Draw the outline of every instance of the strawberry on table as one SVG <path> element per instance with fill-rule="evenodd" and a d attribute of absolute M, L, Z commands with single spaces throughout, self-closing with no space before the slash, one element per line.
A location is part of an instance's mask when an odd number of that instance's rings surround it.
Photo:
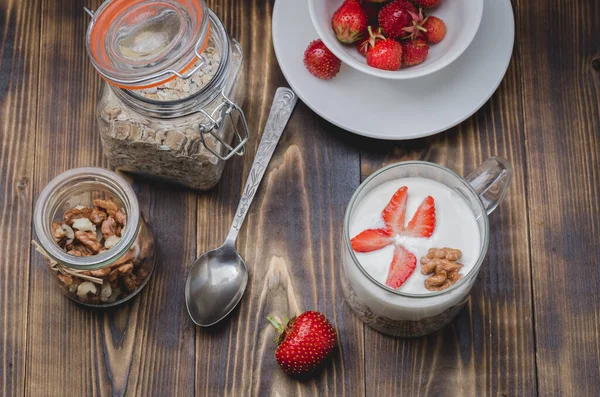
<path fill-rule="evenodd" d="M 411 13 L 415 13 L 418 11 L 411 2 L 407 0 L 396 0 L 383 7 L 379 13 L 378 19 L 379 25 L 382 29 L 383 33 L 386 37 L 394 39 L 403 37 L 409 34 L 403 29 L 410 26 L 412 22 L 412 18 Z"/>
<path fill-rule="evenodd" d="M 403 234 L 403 236 L 429 238 L 433 233 L 435 228 L 436 222 L 435 202 L 432 196 L 427 196 L 420 205 L 412 218 L 408 224 Z"/>
<path fill-rule="evenodd" d="M 402 43 L 403 51 L 403 66 L 412 66 L 420 64 L 424 62 L 428 54 L 429 46 L 425 40 L 421 39 L 417 39 L 413 40 L 408 40 Z"/>
<path fill-rule="evenodd" d="M 304 63 L 309 72 L 320 79 L 331 79 L 336 76 L 339 71 L 341 66 L 341 62 L 325 45 L 319 38 L 310 43 L 304 53 Z"/>
<path fill-rule="evenodd" d="M 415 269 L 417 261 L 415 255 L 410 252 L 400 245 L 395 247 L 394 256 L 390 266 L 386 283 L 390 287 L 396 289 L 403 285 L 406 280 L 411 276 Z"/>
<path fill-rule="evenodd" d="M 279 345 L 275 353 L 276 361 L 287 374 L 298 377 L 313 373 L 331 353 L 337 344 L 337 333 L 327 318 L 321 313 L 314 311 L 307 311 L 291 319 L 284 325 L 277 317 L 269 316 L 268 319 L 280 334 L 277 340 Z"/>
<path fill-rule="evenodd" d="M 381 249 L 388 245 L 392 244 L 394 241 L 394 237 L 388 230 L 382 229 L 367 229 L 360 233 L 351 240 L 351 244 L 354 251 L 359 252 L 369 252 Z"/>
<path fill-rule="evenodd" d="M 332 19 L 332 27 L 337 38 L 340 42 L 348 44 L 355 42 L 362 38 L 367 30 L 368 22 L 368 17 L 358 0 L 345 0 L 343 4 L 334 12 Z"/>
<path fill-rule="evenodd" d="M 433 16 L 428 16 L 423 23 L 424 35 L 428 42 L 433 44 L 441 42 L 444 38 L 446 34 L 446 26 L 444 22 L 440 18 Z"/>

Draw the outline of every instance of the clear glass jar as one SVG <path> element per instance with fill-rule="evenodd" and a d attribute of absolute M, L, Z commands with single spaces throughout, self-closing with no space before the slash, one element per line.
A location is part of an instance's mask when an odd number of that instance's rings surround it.
<path fill-rule="evenodd" d="M 113 172 L 104 169 L 88 167 L 69 170 L 53 179 L 43 190 L 37 200 L 34 212 L 34 227 L 39 244 L 35 244 L 38 251 L 45 257 L 47 265 L 64 294 L 76 302 L 89 306 L 100 307 L 112 306 L 125 302 L 138 293 L 146 284 L 154 268 L 155 261 L 153 236 L 140 211 L 137 199 L 131 186 L 122 178 Z M 89 256 L 76 256 L 77 244 L 84 245 L 69 235 L 69 228 L 65 226 L 65 214 L 70 210 L 94 207 L 94 200 L 112 200 L 125 216 L 124 226 L 118 232 L 120 238 L 115 234 L 110 246 L 105 242 L 96 254 L 89 252 Z M 87 233 L 99 235 L 97 241 L 103 241 L 100 235 L 105 232 L 106 215 Z M 55 230 L 59 224 L 67 231 L 65 238 L 71 241 L 57 241 Z M 89 214 L 79 216 L 79 221 L 93 218 Z M 72 223 L 71 233 L 76 230 L 76 224 Z M 74 246 L 72 250 L 67 252 L 69 244 Z"/>
<path fill-rule="evenodd" d="M 361 184 L 351 199 L 344 219 L 342 249 L 343 270 L 342 279 L 342 291 L 349 306 L 360 319 L 372 328 L 388 335 L 406 337 L 417 337 L 437 331 L 454 319 L 466 302 L 487 252 L 489 241 L 489 227 L 488 216 L 504 198 L 512 177 L 511 165 L 503 158 L 495 157 L 488 160 L 464 179 L 450 170 L 436 164 L 416 161 L 393 164 L 374 173 Z M 478 248 L 479 255 L 470 271 L 454 284 L 444 290 L 422 294 L 408 293 L 396 290 L 376 280 L 359 261 L 350 242 L 350 226 L 358 204 L 375 188 L 387 182 L 408 177 L 415 177 L 432 180 L 445 185 L 461 197 L 474 214 L 481 239 Z"/>
<path fill-rule="evenodd" d="M 120 0 L 108 0 L 95 12 L 88 33 L 88 52 L 93 64 L 105 80 L 97 107 L 97 119 L 104 152 L 112 166 L 124 171 L 137 173 L 200 190 L 207 190 L 216 185 L 221 177 L 225 161 L 234 155 L 242 155 L 248 138 L 248 130 L 244 114 L 240 107 L 245 95 L 242 68 L 243 55 L 240 45 L 229 37 L 222 23 L 202 0 L 174 0 L 167 2 L 143 0 L 130 5 Z M 136 20 L 125 30 L 123 22 L 138 16 L 140 6 L 146 12 L 151 11 L 157 14 L 156 19 Z M 149 50 L 146 45 L 157 37 L 168 37 L 160 48 Z M 107 33 L 99 37 L 94 32 L 106 25 Z M 147 52 L 131 54 L 142 47 Z M 102 59 L 102 52 L 108 54 Z"/>

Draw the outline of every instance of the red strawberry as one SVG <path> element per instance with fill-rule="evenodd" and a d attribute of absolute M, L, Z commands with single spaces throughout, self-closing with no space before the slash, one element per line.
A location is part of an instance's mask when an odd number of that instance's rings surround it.
<path fill-rule="evenodd" d="M 446 34 L 446 27 L 445 23 L 441 19 L 434 16 L 430 16 L 425 19 L 423 26 L 425 37 L 429 43 L 438 43 L 442 41 Z"/>
<path fill-rule="evenodd" d="M 386 285 L 394 289 L 399 288 L 412 274 L 415 269 L 417 261 L 415 255 L 410 252 L 403 247 L 399 245 L 395 247 L 394 256 L 391 264 L 386 282 Z"/>
<path fill-rule="evenodd" d="M 367 29 L 368 23 L 367 15 L 361 6 L 359 0 L 347 0 L 334 12 L 332 19 L 332 27 L 338 40 L 343 43 L 352 43 L 362 38 Z"/>
<path fill-rule="evenodd" d="M 402 43 L 403 51 L 403 66 L 411 66 L 420 64 L 424 62 L 428 54 L 429 46 L 425 40 L 421 39 L 417 39 L 413 40 L 408 40 Z"/>
<path fill-rule="evenodd" d="M 357 44 L 357 49 L 361 55 L 365 56 L 366 57 L 369 47 L 370 38 L 368 37 L 364 37 L 364 38 L 358 41 Z"/>
<path fill-rule="evenodd" d="M 404 229 L 406 206 L 408 195 L 406 185 L 397 190 L 386 207 L 382 212 L 382 216 L 385 222 L 387 228 L 393 235 L 401 233 Z"/>
<path fill-rule="evenodd" d="M 368 2 L 363 2 L 362 7 L 366 14 L 368 19 L 368 23 L 371 25 L 377 25 L 378 23 L 378 15 L 383 5 L 382 3 Z"/>
<path fill-rule="evenodd" d="M 351 240 L 352 249 L 356 252 L 369 252 L 381 249 L 382 248 L 393 243 L 395 238 L 385 229 L 367 229 L 360 233 Z"/>
<path fill-rule="evenodd" d="M 379 4 L 384 3 L 390 0 L 364 0 L 363 7 L 366 4 L 372 3 Z"/>
<path fill-rule="evenodd" d="M 436 221 L 435 202 L 432 196 L 427 196 L 418 208 L 415 214 L 407 226 L 403 234 L 403 235 L 411 237 L 418 237 L 429 238 L 434 232 Z"/>
<path fill-rule="evenodd" d="M 438 6 L 440 4 L 440 0 L 414 0 L 415 3 L 419 6 L 425 8 L 429 8 Z"/>
<path fill-rule="evenodd" d="M 317 368 L 334 349 L 337 342 L 337 335 L 335 329 L 324 315 L 315 311 L 307 311 L 291 319 L 284 327 L 278 318 L 269 315 L 268 319 L 280 334 L 277 340 L 279 345 L 275 354 L 276 360 L 283 370 L 291 376 L 300 376 L 310 374 Z"/>
<path fill-rule="evenodd" d="M 411 25 L 412 19 L 410 12 L 416 13 L 417 11 L 413 4 L 407 0 L 397 0 L 388 4 L 382 8 L 379 14 L 378 19 L 379 24 L 382 29 L 385 36 L 393 39 L 406 36 L 407 34 L 403 29 Z"/>
<path fill-rule="evenodd" d="M 410 25 L 402 29 L 404 33 L 405 37 L 409 38 L 414 39 L 420 38 L 425 30 L 423 27 L 426 18 L 425 18 L 421 8 L 418 12 L 408 11 L 412 19 Z"/>
<path fill-rule="evenodd" d="M 382 39 L 375 42 L 374 46 L 369 49 L 366 56 L 368 65 L 383 70 L 396 71 L 400 69 L 402 61 L 402 47 L 398 42 L 392 39 Z"/>
<path fill-rule="evenodd" d="M 315 76 L 322 79 L 331 79 L 336 76 L 340 69 L 341 62 L 324 44 L 319 38 L 310 43 L 304 53 L 304 63 L 309 72 Z"/>

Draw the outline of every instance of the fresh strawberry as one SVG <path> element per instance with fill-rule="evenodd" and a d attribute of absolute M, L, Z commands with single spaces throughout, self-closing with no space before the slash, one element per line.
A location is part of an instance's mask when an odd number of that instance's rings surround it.
<path fill-rule="evenodd" d="M 363 5 L 371 3 L 379 4 L 384 3 L 390 0 L 364 0 Z"/>
<path fill-rule="evenodd" d="M 404 229 L 406 206 L 408 195 L 406 186 L 402 186 L 397 190 L 384 210 L 383 209 L 382 216 L 387 228 L 391 233 L 393 235 L 400 234 Z"/>
<path fill-rule="evenodd" d="M 428 42 L 433 44 L 441 42 L 444 38 L 446 34 L 446 26 L 444 22 L 439 18 L 434 16 L 430 16 L 426 18 L 423 24 L 424 31 L 423 33 Z"/>
<path fill-rule="evenodd" d="M 363 38 L 357 42 L 357 49 L 361 55 L 365 56 L 366 57 L 369 47 L 370 38 L 369 37 L 365 37 Z"/>
<path fill-rule="evenodd" d="M 420 38 L 423 34 L 425 30 L 423 26 L 426 20 L 421 7 L 418 12 L 414 11 L 408 11 L 411 17 L 411 21 L 410 25 L 402 29 L 404 33 L 404 37 L 407 37 L 411 39 L 415 39 Z"/>
<path fill-rule="evenodd" d="M 432 196 L 427 196 L 420 205 L 404 231 L 403 235 L 411 237 L 416 237 L 429 238 L 433 233 L 435 228 L 436 222 L 435 202 Z"/>
<path fill-rule="evenodd" d="M 425 40 L 421 39 L 417 39 L 413 40 L 408 40 L 402 43 L 403 53 L 403 66 L 411 66 L 420 64 L 424 62 L 428 54 L 429 46 Z"/>
<path fill-rule="evenodd" d="M 307 311 L 292 319 L 284 326 L 278 318 L 269 315 L 268 319 L 280 334 L 277 340 L 279 345 L 275 354 L 276 360 L 283 370 L 290 375 L 299 377 L 312 373 L 327 357 L 333 350 L 337 343 L 337 333 L 327 318 L 321 313 L 314 311 Z"/>
<path fill-rule="evenodd" d="M 382 229 L 367 229 L 360 233 L 351 240 L 352 249 L 356 252 L 369 252 L 381 249 L 382 248 L 393 243 L 394 239 L 388 230 Z"/>
<path fill-rule="evenodd" d="M 399 38 L 406 36 L 408 33 L 402 29 L 410 26 L 412 22 L 411 12 L 416 13 L 417 11 L 413 4 L 407 0 L 395 0 L 382 8 L 379 14 L 378 19 L 379 24 L 385 36 L 392 39 Z"/>
<path fill-rule="evenodd" d="M 332 19 L 332 27 L 339 41 L 346 44 L 355 42 L 362 38 L 367 29 L 368 23 L 367 15 L 358 0 L 347 0 L 334 12 Z"/>
<path fill-rule="evenodd" d="M 438 6 L 440 4 L 440 0 L 412 0 L 419 6 L 425 8 L 430 8 Z"/>
<path fill-rule="evenodd" d="M 310 43 L 304 53 L 304 63 L 309 72 L 315 76 L 322 79 L 331 79 L 336 76 L 339 71 L 341 66 L 341 62 L 324 44 L 319 38 Z"/>
<path fill-rule="evenodd" d="M 367 56 L 367 63 L 369 66 L 384 70 L 395 71 L 400 69 L 402 61 L 402 47 L 398 42 L 392 39 L 384 39 L 375 40 L 374 45 L 368 49 Z"/>
<path fill-rule="evenodd" d="M 399 245 L 395 247 L 394 256 L 391 264 L 386 282 L 386 285 L 394 289 L 398 288 L 411 276 L 415 269 L 417 261 L 415 255 L 408 251 L 402 246 Z"/>
<path fill-rule="evenodd" d="M 379 2 L 378 3 L 372 2 L 367 2 L 363 1 L 362 6 L 362 7 L 366 14 L 368 19 L 368 23 L 371 25 L 377 25 L 378 23 L 378 15 L 380 11 L 383 6 L 383 3 Z"/>

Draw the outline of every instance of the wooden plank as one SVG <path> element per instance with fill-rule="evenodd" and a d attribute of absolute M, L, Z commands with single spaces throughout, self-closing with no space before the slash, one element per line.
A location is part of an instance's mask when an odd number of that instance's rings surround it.
<path fill-rule="evenodd" d="M 0 251 L 0 367 L 0 395 L 21 396 L 24 392 L 26 366 L 28 289 L 30 242 L 31 238 L 32 200 L 31 180 L 33 176 L 34 158 L 31 154 L 35 145 L 39 61 L 38 50 L 40 35 L 40 6 L 34 1 L 19 1 L 1 0 L 0 5 L 0 240 L 2 244 Z"/>
<path fill-rule="evenodd" d="M 528 169 L 527 188 L 529 199 L 529 213 L 536 337 L 539 392 L 544 396 L 600 396 L 600 303 L 598 299 L 600 240 L 598 213 L 600 206 L 600 55 L 599 50 L 600 2 L 566 0 L 550 2 L 535 0 L 535 12 L 523 12 L 518 15 L 517 24 L 522 33 L 519 48 L 521 54 L 525 123 L 524 128 Z M 531 7 L 531 3 L 518 1 L 523 9 Z M 557 35 L 548 34 L 549 25 Z"/>
<path fill-rule="evenodd" d="M 364 141 L 361 159 L 362 175 L 366 177 L 379 168 L 393 162 L 419 159 L 439 163 L 465 175 L 488 157 L 500 155 L 510 159 L 515 171 L 513 183 L 506 199 L 490 217 L 491 238 L 489 251 L 468 304 L 455 321 L 441 331 L 427 337 L 415 339 L 392 339 L 369 329 L 366 333 L 366 388 L 376 395 L 431 395 L 435 396 L 536 395 L 536 389 L 527 221 L 521 107 L 519 88 L 520 80 L 518 54 L 515 53 L 509 70 L 498 92 L 477 114 L 456 128 L 434 137 L 391 145 L 387 142 Z"/>
<path fill-rule="evenodd" d="M 300 102 L 290 121 L 251 208 L 237 244 L 239 251 L 249 265 L 250 277 L 247 291 L 239 307 L 222 326 L 211 330 L 197 329 L 196 394 L 200 396 L 333 395 L 359 396 L 364 394 L 363 341 L 363 328 L 344 303 L 338 281 L 341 268 L 339 248 L 343 216 L 348 199 L 359 182 L 359 160 L 357 150 L 347 140 L 349 135 L 320 119 Z M 218 190 L 198 199 L 198 253 L 219 246 L 226 236 L 267 117 L 276 87 L 287 85 L 278 68 L 271 44 L 271 3 L 238 1 L 208 2 L 244 46 L 247 95 L 245 109 L 252 135 L 246 156 L 228 164 Z M 291 315 L 310 309 L 322 310 L 333 322 L 341 334 L 339 353 L 316 379 L 299 383 L 286 376 L 278 367 L 274 358 L 273 330 L 266 320 L 268 314 Z"/>
<path fill-rule="evenodd" d="M 145 289 L 132 301 L 112 310 L 94 311 L 83 308 L 61 296 L 38 254 L 33 257 L 30 296 L 30 322 L 26 394 L 31 396 L 48 395 L 182 395 L 193 395 L 194 331 L 186 313 L 183 297 L 186 267 L 195 257 L 195 195 L 187 190 L 135 180 L 134 184 L 141 206 L 149 218 L 156 242 L 157 262 L 155 272 Z M 40 134 L 36 144 L 37 159 L 34 183 L 36 196 L 49 180 L 64 170 L 80 166 L 108 166 L 101 152 L 101 145 L 95 122 L 95 107 L 101 80 L 93 69 L 86 55 L 84 37 L 89 20 L 82 10 L 80 2 L 74 0 L 61 2 L 47 1 L 43 2 L 40 97 L 38 128 Z M 95 8 L 101 3 L 97 0 L 85 5 Z"/>

